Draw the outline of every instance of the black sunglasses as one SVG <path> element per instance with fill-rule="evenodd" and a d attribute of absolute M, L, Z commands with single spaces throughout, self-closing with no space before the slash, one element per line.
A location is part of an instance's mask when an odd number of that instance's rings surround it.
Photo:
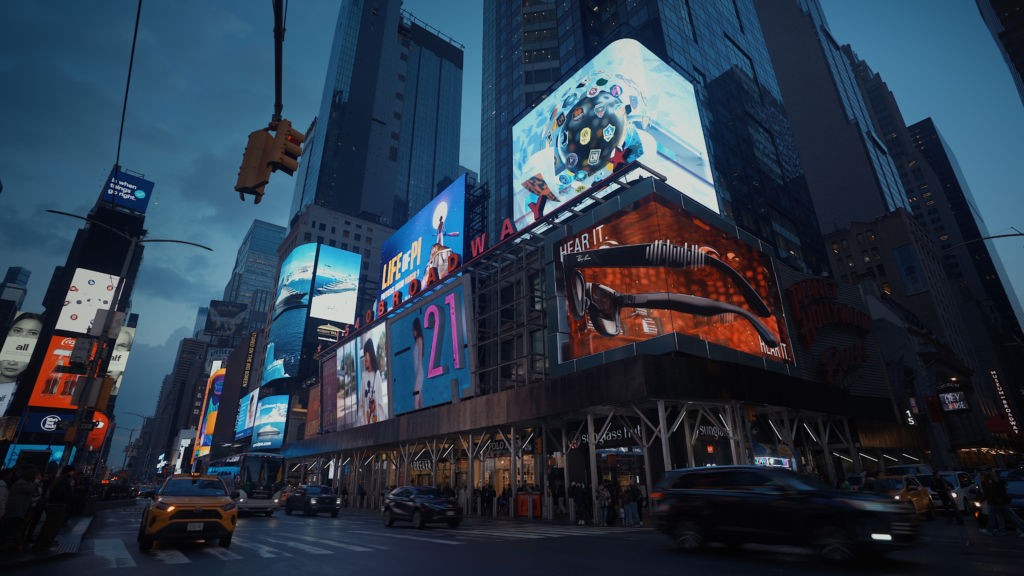
<path fill-rule="evenodd" d="M 622 294 L 604 285 L 587 282 L 579 269 L 603 267 L 613 268 L 646 267 L 693 268 L 709 266 L 723 273 L 738 286 L 749 305 L 762 317 L 772 317 L 771 310 L 761 297 L 738 272 L 719 258 L 717 252 L 711 248 L 688 244 L 678 245 L 658 241 L 654 243 L 611 247 L 562 255 L 564 291 L 570 313 L 575 319 L 584 319 L 588 314 L 596 331 L 603 336 L 613 336 L 622 333 L 620 311 L 621 307 L 670 310 L 707 317 L 725 314 L 735 314 L 745 319 L 753 326 L 768 347 L 777 348 L 780 341 L 752 312 L 729 303 L 693 295 L 670 293 Z"/>

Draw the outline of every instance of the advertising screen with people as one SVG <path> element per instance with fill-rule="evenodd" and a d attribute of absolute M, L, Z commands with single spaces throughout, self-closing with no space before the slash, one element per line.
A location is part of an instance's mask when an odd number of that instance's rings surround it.
<path fill-rule="evenodd" d="M 250 436 L 252 433 L 259 396 L 259 389 L 244 395 L 239 402 L 239 405 L 237 413 L 234 437 L 236 440 Z"/>
<path fill-rule="evenodd" d="M 256 449 L 279 449 L 283 442 L 287 420 L 289 400 L 289 395 L 275 395 L 260 399 L 255 417 L 251 448 Z"/>
<path fill-rule="evenodd" d="M 613 215 L 566 238 L 556 246 L 556 281 L 568 333 L 559 346 L 559 357 L 562 362 L 602 352 L 669 333 L 677 333 L 767 359 L 788 363 L 793 362 L 779 291 L 771 258 L 738 238 L 734 232 L 715 227 L 659 195 L 652 193 Z"/>
<path fill-rule="evenodd" d="M 209 378 L 204 399 L 201 417 L 193 459 L 209 454 L 212 445 L 212 441 L 217 419 L 219 414 L 220 400 L 222 394 L 226 371 L 219 368 L 221 362 L 215 361 L 212 368 L 213 372 Z"/>
<path fill-rule="evenodd" d="M 392 385 L 394 413 L 399 414 L 452 401 L 454 394 L 464 398 L 472 394 L 472 382 L 467 324 L 466 287 L 460 282 L 417 304 L 413 310 L 390 321 Z"/>
<path fill-rule="evenodd" d="M 423 288 L 429 286 L 434 279 L 443 279 L 449 272 L 449 267 L 456 259 L 461 260 L 463 254 L 466 182 L 467 178 L 463 175 L 438 195 L 384 242 L 381 255 L 381 268 L 380 301 L 390 301 L 395 291 L 401 291 L 407 299 L 410 294 L 408 287 L 413 280 L 419 280 Z"/>
<path fill-rule="evenodd" d="M 512 127 L 513 150 L 513 213 L 516 230 L 522 230 L 613 173 L 617 166 L 637 161 L 664 175 L 670 185 L 715 212 L 719 211 L 706 144 L 693 85 L 636 40 L 623 39 L 612 42 Z"/>
<path fill-rule="evenodd" d="M 247 331 L 249 314 L 248 304 L 244 303 L 215 300 L 211 300 L 208 309 L 204 332 L 212 336 L 240 337 Z"/>
<path fill-rule="evenodd" d="M 108 365 L 107 374 L 116 381 L 111 392 L 112 395 L 118 395 L 122 379 L 132 347 L 134 340 L 136 328 L 124 326 L 119 331 Z"/>
<path fill-rule="evenodd" d="M 43 327 L 43 319 L 41 315 L 25 312 L 19 312 L 7 333 L 0 354 L 0 417 L 4 414 L 15 392 L 18 378 L 24 372 L 28 365 Z"/>
<path fill-rule="evenodd" d="M 358 363 L 359 393 L 357 415 L 357 425 L 370 424 L 387 419 L 389 415 L 387 337 L 384 323 L 380 323 L 357 338 L 359 359 Z"/>

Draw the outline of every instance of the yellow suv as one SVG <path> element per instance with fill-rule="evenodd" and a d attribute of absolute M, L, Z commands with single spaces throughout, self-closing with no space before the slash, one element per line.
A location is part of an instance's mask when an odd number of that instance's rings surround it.
<path fill-rule="evenodd" d="M 230 498 L 222 480 L 216 476 L 194 474 L 190 475 L 175 475 L 167 479 L 144 510 L 138 534 L 139 550 L 149 550 L 155 541 L 174 540 L 208 540 L 218 539 L 221 547 L 229 548 L 237 519 L 237 504 Z"/>

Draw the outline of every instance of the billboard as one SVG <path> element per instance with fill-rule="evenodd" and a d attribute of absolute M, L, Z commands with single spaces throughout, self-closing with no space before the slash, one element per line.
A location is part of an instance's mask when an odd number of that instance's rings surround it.
<path fill-rule="evenodd" d="M 357 426 L 360 422 L 358 417 L 359 397 L 359 368 L 362 360 L 359 348 L 359 338 L 353 338 L 337 350 L 334 367 L 335 371 L 336 390 L 335 399 L 335 428 L 329 430 L 340 430 Z"/>
<path fill-rule="evenodd" d="M 557 287 L 561 294 L 558 313 L 566 315 L 562 331 L 568 333 L 559 346 L 560 363 L 671 333 L 677 333 L 768 359 L 792 363 L 791 349 L 778 288 L 771 258 L 731 234 L 711 225 L 657 194 L 651 194 L 609 217 L 566 238 L 557 244 Z"/>
<path fill-rule="evenodd" d="M 938 394 L 943 412 L 948 412 L 969 411 L 969 406 L 967 400 L 966 393 L 961 390 L 954 390 L 956 391 L 944 392 Z"/>
<path fill-rule="evenodd" d="M 513 126 L 513 216 L 517 230 L 522 230 L 613 173 L 617 164 L 638 161 L 665 176 L 668 184 L 715 212 L 719 211 L 706 144 L 692 84 L 638 42 L 630 38 L 612 42 Z"/>
<path fill-rule="evenodd" d="M 395 415 L 452 401 L 454 395 L 466 397 L 472 394 L 472 384 L 468 335 L 467 301 L 465 285 L 461 282 L 416 305 L 415 309 L 389 322 L 391 345 L 392 398 Z"/>
<path fill-rule="evenodd" d="M 338 383 L 339 379 L 337 366 L 339 351 L 335 351 L 321 362 L 321 369 L 320 380 L 322 388 L 321 397 L 322 397 L 321 410 L 322 427 L 325 433 L 337 431 L 338 415 Z"/>
<path fill-rule="evenodd" d="M 297 375 L 298 371 L 305 331 L 304 331 L 307 309 L 303 307 L 286 310 L 272 323 L 268 339 L 268 343 L 264 363 L 264 371 L 261 386 L 273 380 Z"/>
<path fill-rule="evenodd" d="M 259 401 L 254 422 L 253 434 L 251 446 L 254 449 L 277 449 L 281 447 L 284 437 L 287 418 L 289 399 L 289 395 L 276 395 L 263 398 Z"/>
<path fill-rule="evenodd" d="M 94 427 L 88 434 L 86 438 L 86 448 L 90 451 L 97 451 L 101 449 L 108 433 L 110 429 L 109 423 L 109 419 L 103 412 L 97 411 L 93 411 L 93 423 Z"/>
<path fill-rule="evenodd" d="M 59 444 L 47 445 L 14 444 L 9 447 L 6 458 L 4 462 L 4 467 L 13 467 L 17 465 L 20 460 L 24 461 L 35 466 L 40 470 L 44 469 L 49 462 L 59 463 L 62 457 L 64 449 L 63 443 Z M 73 461 L 78 447 L 72 447 L 70 461 Z"/>
<path fill-rule="evenodd" d="M 282 264 L 280 270 L 273 315 L 275 319 L 284 311 L 298 307 L 306 307 L 309 303 L 309 294 L 311 289 L 315 264 L 317 243 L 300 245 L 293 249 Z"/>
<path fill-rule="evenodd" d="M 56 329 L 81 334 L 88 333 L 98 310 L 110 308 L 119 280 L 117 276 L 81 268 L 76 268 L 56 325 Z"/>
<path fill-rule="evenodd" d="M 465 211 L 466 178 L 464 173 L 422 209 L 397 231 L 386 240 L 382 246 L 380 301 L 387 300 L 397 291 L 410 292 L 405 288 L 413 279 L 418 279 L 424 288 L 430 284 L 427 280 L 434 275 L 439 279 L 447 275 L 451 256 L 462 260 Z"/>
<path fill-rule="evenodd" d="M 26 433 L 64 434 L 67 428 L 75 419 L 75 412 L 43 411 L 29 410 L 24 419 L 22 426 L 22 431 Z M 65 421 L 67 424 L 60 424 Z"/>
<path fill-rule="evenodd" d="M 387 419 L 389 415 L 388 375 L 389 371 L 387 337 L 384 323 L 379 323 L 373 328 L 365 332 L 357 338 L 359 359 L 358 366 L 359 381 L 357 421 L 358 425 L 369 424 Z"/>
<path fill-rule="evenodd" d="M 237 440 L 251 435 L 252 433 L 258 403 L 259 389 L 246 394 L 240 399 L 236 419 L 234 438 Z"/>
<path fill-rule="evenodd" d="M 70 363 L 71 355 L 77 338 L 57 336 L 52 336 L 37 379 L 30 397 L 29 404 L 38 407 L 63 408 L 75 408 L 72 404 L 72 396 L 78 383 L 79 375 L 64 372 Z"/>
<path fill-rule="evenodd" d="M 220 399 L 223 389 L 226 371 L 219 368 L 221 362 L 214 362 L 213 371 L 209 379 L 204 398 L 200 423 L 197 433 L 196 449 L 193 454 L 193 459 L 207 455 L 210 451 L 214 432 L 219 411 Z"/>
<path fill-rule="evenodd" d="M 154 183 L 133 175 L 124 172 L 112 170 L 102 195 L 104 201 L 136 211 L 145 213 L 153 191 Z"/>
<path fill-rule="evenodd" d="M 237 338 L 246 333 L 248 322 L 248 305 L 244 303 L 210 300 L 204 331 L 207 334 L 214 336 L 233 337 Z"/>
<path fill-rule="evenodd" d="M 112 395 L 117 395 L 121 384 L 122 378 L 134 340 L 136 327 L 122 327 L 119 332 L 108 364 L 107 374 L 116 381 L 111 392 Z"/>
<path fill-rule="evenodd" d="M 316 436 L 320 431 L 321 409 L 321 385 L 316 385 L 309 389 L 309 393 L 305 426 L 305 438 Z"/>
<path fill-rule="evenodd" d="M 17 379 L 27 368 L 43 326 L 43 319 L 41 315 L 25 312 L 19 312 L 7 333 L 0 349 L 0 417 L 4 414 L 16 390 Z"/>
<path fill-rule="evenodd" d="M 316 261 L 315 277 L 310 305 L 310 317 L 347 324 L 353 324 L 356 312 L 356 302 L 362 258 L 360 254 L 325 245 L 320 245 Z"/>

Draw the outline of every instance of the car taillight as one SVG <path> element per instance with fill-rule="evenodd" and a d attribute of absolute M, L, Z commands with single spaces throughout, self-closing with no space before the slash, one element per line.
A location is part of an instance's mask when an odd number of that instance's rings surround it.
<path fill-rule="evenodd" d="M 664 494 L 660 492 L 653 492 L 650 494 L 650 498 L 655 499 L 659 499 L 665 496 L 664 495 Z"/>

